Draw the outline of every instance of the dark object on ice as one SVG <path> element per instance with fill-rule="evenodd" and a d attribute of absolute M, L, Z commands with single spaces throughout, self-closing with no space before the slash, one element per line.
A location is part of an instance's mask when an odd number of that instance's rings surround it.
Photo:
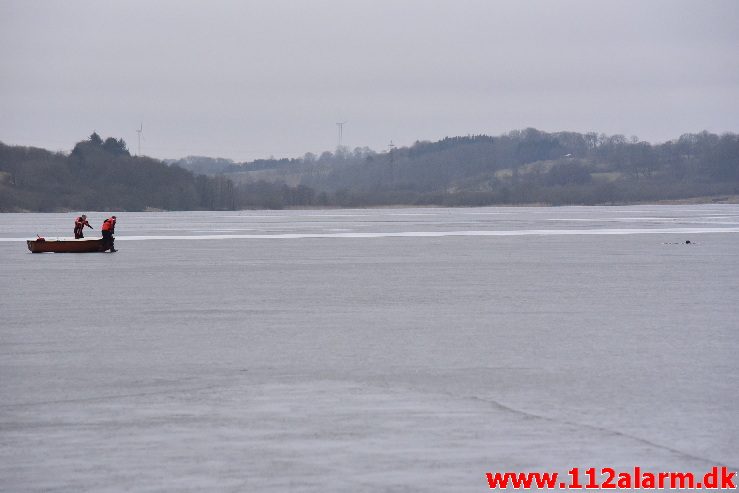
<path fill-rule="evenodd" d="M 690 240 L 686 240 L 685 243 L 686 244 L 691 244 L 691 241 Z"/>
<path fill-rule="evenodd" d="M 47 239 L 40 237 L 35 240 L 27 240 L 28 249 L 33 253 L 43 253 L 47 252 L 64 253 L 77 253 L 100 252 L 104 251 L 103 239 L 99 238 L 95 239 Z"/>

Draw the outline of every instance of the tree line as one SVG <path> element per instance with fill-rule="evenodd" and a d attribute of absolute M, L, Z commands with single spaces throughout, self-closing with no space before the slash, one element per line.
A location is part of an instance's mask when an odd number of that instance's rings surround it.
<path fill-rule="evenodd" d="M 233 208 L 234 203 L 228 193 L 233 187 L 231 181 L 222 177 L 196 176 L 188 170 L 171 166 L 152 158 L 131 156 L 123 139 L 108 138 L 103 140 L 96 132 L 87 139 L 77 143 L 69 154 L 56 153 L 33 147 L 11 146 L 0 143 L 0 211 L 28 211 L 105 210 L 137 211 L 150 209 L 177 210 Z"/>
<path fill-rule="evenodd" d="M 403 205 L 475 206 L 501 204 L 605 204 L 739 194 L 739 136 L 732 133 L 718 135 L 707 132 L 688 134 L 658 145 L 620 135 L 566 132 L 547 133 L 532 128 L 495 136 L 480 135 L 450 138 L 377 152 L 367 148 L 348 149 L 343 147 L 317 155 L 309 153 L 297 159 L 264 159 L 243 163 L 197 156 L 166 162 L 146 157 L 131 156 L 123 139 L 102 138 L 95 133 L 77 144 L 69 155 L 35 148 L 0 145 L 0 211 L 109 210 L 212 210 L 262 208 Z"/>
<path fill-rule="evenodd" d="M 237 185 L 271 190 L 273 201 L 279 202 L 280 191 L 274 184 L 298 184 L 313 189 L 311 205 L 332 205 L 345 207 L 384 205 L 481 205 L 538 203 L 555 205 L 566 204 L 601 204 L 678 199 L 739 194 L 739 136 L 731 133 L 720 135 L 704 132 L 683 135 L 671 141 L 654 145 L 634 137 L 588 133 L 565 132 L 549 133 L 530 128 L 496 136 L 479 135 L 447 138 L 434 142 L 421 142 L 379 153 L 367 148 L 341 149 L 319 155 L 307 154 L 301 158 L 262 160 L 238 163 L 221 160 L 209 171 L 210 158 L 188 158 L 202 171 L 232 179 Z"/>

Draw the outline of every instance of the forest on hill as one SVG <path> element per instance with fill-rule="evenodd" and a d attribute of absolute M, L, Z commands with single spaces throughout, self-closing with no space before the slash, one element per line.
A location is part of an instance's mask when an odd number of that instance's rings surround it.
<path fill-rule="evenodd" d="M 223 200 L 231 198 L 233 185 L 230 180 L 220 177 L 196 176 L 190 171 L 151 158 L 131 156 L 124 141 L 110 137 L 104 140 L 94 132 L 89 139 L 77 143 L 70 154 L 56 153 L 33 147 L 10 146 L 0 143 L 0 211 L 38 211 L 45 212 L 75 210 L 83 211 L 102 210 L 137 211 L 152 209 L 170 210 L 221 209 L 233 208 L 234 204 Z"/>
<path fill-rule="evenodd" d="M 364 147 L 351 150 L 344 147 L 317 155 L 309 153 L 298 159 L 270 159 L 241 163 L 219 158 L 195 157 L 165 161 L 130 155 L 124 141 L 110 137 L 104 140 L 94 132 L 88 139 L 77 143 L 70 154 L 0 143 L 0 211 L 123 210 L 214 210 L 260 208 L 404 205 L 474 206 L 504 204 L 590 205 L 686 199 L 693 197 L 714 197 L 718 202 L 726 197 L 739 195 L 739 136 L 732 133 L 718 135 L 707 132 L 686 135 L 658 145 L 618 135 L 566 132 L 548 133 L 529 128 L 497 136 L 484 135 L 446 138 L 436 142 L 420 142 L 380 153 Z"/>
<path fill-rule="evenodd" d="M 238 187 L 248 187 L 252 192 L 260 190 L 275 203 L 280 203 L 278 187 L 303 187 L 297 197 L 293 188 L 283 202 L 310 200 L 307 205 L 367 206 L 386 205 L 419 205 L 474 206 L 500 204 L 607 204 L 680 199 L 739 194 L 739 136 L 732 133 L 720 135 L 704 132 L 683 135 L 676 139 L 656 145 L 620 135 L 566 132 L 548 133 L 530 128 L 495 137 L 484 135 L 446 138 L 436 142 L 421 142 L 379 153 L 365 147 L 352 150 L 342 148 L 316 156 L 310 153 L 298 159 L 275 159 L 236 163 L 221 159 L 191 157 L 174 162 L 180 166 L 231 179 Z"/>

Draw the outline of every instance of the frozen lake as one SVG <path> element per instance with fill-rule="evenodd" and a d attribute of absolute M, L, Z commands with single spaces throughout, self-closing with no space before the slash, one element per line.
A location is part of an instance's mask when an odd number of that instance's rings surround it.
<path fill-rule="evenodd" d="M 739 205 L 668 206 L 139 213 L 118 213 L 116 254 L 29 254 L 23 238 L 70 236 L 75 214 L 0 214 L 0 491 L 35 491 L 485 491 L 487 471 L 567 470 L 573 466 L 703 472 L 716 464 L 739 467 Z M 105 215 L 87 212 L 96 229 Z"/>

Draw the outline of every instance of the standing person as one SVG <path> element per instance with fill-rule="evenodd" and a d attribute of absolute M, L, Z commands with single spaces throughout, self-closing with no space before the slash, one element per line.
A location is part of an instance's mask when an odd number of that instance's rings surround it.
<path fill-rule="evenodd" d="M 103 222 L 102 229 L 103 243 L 104 247 L 104 251 L 109 249 L 112 253 L 117 251 L 114 247 L 114 238 L 113 236 L 115 228 L 116 220 L 116 216 L 112 216 Z"/>
<path fill-rule="evenodd" d="M 74 231 L 74 235 L 75 239 L 80 239 L 84 238 L 83 232 L 84 226 L 86 226 L 92 229 L 92 227 L 87 220 L 87 216 L 83 214 L 75 219 Z"/>

